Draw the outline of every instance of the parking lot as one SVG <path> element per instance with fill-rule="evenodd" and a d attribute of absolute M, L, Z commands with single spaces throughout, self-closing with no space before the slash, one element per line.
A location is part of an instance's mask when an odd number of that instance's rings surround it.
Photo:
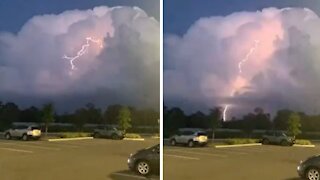
<path fill-rule="evenodd" d="M 47 180 L 87 180 L 92 179 L 103 180 L 107 179 L 120 180 L 127 180 L 146 179 L 128 170 L 127 165 L 127 159 L 130 154 L 136 152 L 137 150 L 158 144 L 160 140 L 154 139 L 147 139 L 143 141 L 117 140 L 99 139 L 85 140 L 52 142 L 44 141 L 34 141 L 6 140 L 0 139 L 0 180 Z M 159 179 L 159 176 L 151 176 L 148 179 Z"/>
<path fill-rule="evenodd" d="M 211 147 L 200 148 L 202 147 L 191 148 L 180 146 L 176 147 L 168 146 L 164 146 L 164 179 L 177 179 L 190 180 L 194 179 L 209 180 L 213 179 L 226 180 L 232 179 L 243 180 L 257 179 L 274 180 L 298 180 L 299 178 L 296 171 L 297 166 L 301 159 L 303 160 L 312 155 L 319 154 L 320 149 L 318 144 L 315 148 L 297 147 L 285 147 L 273 145 L 264 145 L 260 146 L 240 147 L 217 148 Z"/>

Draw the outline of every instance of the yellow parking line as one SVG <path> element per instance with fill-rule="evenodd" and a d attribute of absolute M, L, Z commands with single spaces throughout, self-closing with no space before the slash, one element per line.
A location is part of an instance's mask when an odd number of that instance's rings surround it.
<path fill-rule="evenodd" d="M 186 153 L 200 155 L 213 156 L 218 157 L 222 157 L 224 158 L 229 156 L 226 155 L 219 154 L 213 153 L 209 153 L 195 152 L 188 151 L 182 150 L 168 150 L 166 151 L 175 152 Z"/>
<path fill-rule="evenodd" d="M 61 150 L 58 148 L 46 147 L 31 145 L 16 143 L 0 143 L 2 144 L 15 146 L 19 146 L 26 147 L 35 148 L 47 150 Z"/>
<path fill-rule="evenodd" d="M 171 157 L 179 158 L 183 159 L 196 160 L 201 160 L 198 158 L 191 157 L 185 156 L 183 156 L 171 154 L 164 153 L 163 155 Z"/>
<path fill-rule="evenodd" d="M 0 147 L 0 149 L 5 150 L 16 152 L 29 153 L 33 153 L 33 151 L 24 150 L 11 148 L 4 148 Z"/>

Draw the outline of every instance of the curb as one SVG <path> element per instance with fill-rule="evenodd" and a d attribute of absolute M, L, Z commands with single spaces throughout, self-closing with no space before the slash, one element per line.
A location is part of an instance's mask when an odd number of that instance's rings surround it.
<path fill-rule="evenodd" d="M 249 144 L 243 144 L 229 145 L 216 145 L 213 147 L 218 148 L 222 148 L 235 147 L 239 147 L 254 146 L 258 146 L 263 144 L 259 143 L 251 143 Z"/>
<path fill-rule="evenodd" d="M 53 139 L 49 139 L 47 140 L 51 142 L 60 141 L 64 141 L 79 140 L 84 140 L 93 139 L 93 137 L 80 137 L 76 138 L 61 138 Z"/>
<path fill-rule="evenodd" d="M 127 140 L 136 141 L 144 141 L 146 139 L 142 138 L 123 138 L 123 140 Z"/>
<path fill-rule="evenodd" d="M 295 144 L 292 146 L 297 147 L 313 147 L 314 149 L 315 145 L 303 145 Z"/>

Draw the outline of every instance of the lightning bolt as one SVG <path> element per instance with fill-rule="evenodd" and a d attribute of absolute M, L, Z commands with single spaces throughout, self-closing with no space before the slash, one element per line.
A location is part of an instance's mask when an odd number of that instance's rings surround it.
<path fill-rule="evenodd" d="M 82 56 L 87 52 L 88 52 L 89 46 L 90 48 L 90 43 L 94 43 L 98 45 L 99 45 L 100 48 L 103 48 L 103 45 L 101 40 L 90 37 L 86 37 L 86 43 L 81 46 L 81 49 L 77 52 L 75 56 L 69 56 L 65 55 L 61 58 L 66 59 L 70 61 L 71 68 L 71 72 L 72 71 L 77 69 L 74 63 L 74 61 L 81 57 Z"/>
<path fill-rule="evenodd" d="M 243 64 L 247 62 L 252 54 L 254 53 L 258 46 L 260 42 L 259 40 L 255 40 L 254 43 L 253 47 L 251 47 L 249 51 L 246 55 L 245 58 L 242 59 L 238 64 L 238 76 L 242 76 L 241 75 L 243 71 L 242 68 Z M 228 104 L 226 105 L 225 106 L 225 107 L 223 111 L 223 120 L 224 122 L 227 118 L 227 113 L 230 105 Z M 237 91 L 233 90 L 230 96 L 231 97 L 233 97 L 235 92 Z"/>

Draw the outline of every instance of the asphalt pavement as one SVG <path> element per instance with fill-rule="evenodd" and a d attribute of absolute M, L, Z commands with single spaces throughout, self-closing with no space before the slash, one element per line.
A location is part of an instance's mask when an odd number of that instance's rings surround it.
<path fill-rule="evenodd" d="M 164 146 L 164 179 L 175 180 L 193 180 L 197 179 L 202 180 L 210 180 L 214 179 L 221 180 L 229 180 L 233 179 L 242 180 L 296 180 L 300 179 L 296 171 L 297 166 L 301 160 L 303 160 L 312 155 L 319 154 L 320 148 L 317 144 L 315 148 L 297 147 L 285 147 L 273 145 L 260 145 L 262 146 L 240 147 L 219 148 L 209 147 L 202 147 L 191 148 L 180 146 L 176 147 L 168 146 Z"/>
<path fill-rule="evenodd" d="M 3 180 L 105 180 L 109 179 L 114 180 L 127 180 L 150 179 L 159 179 L 159 176 L 154 175 L 147 178 L 140 176 L 135 173 L 128 170 L 127 163 L 127 159 L 130 154 L 135 152 L 140 149 L 152 146 L 160 142 L 156 139 L 147 139 L 143 141 L 117 140 L 101 139 L 70 141 L 57 142 L 39 141 L 29 141 L 25 142 L 20 140 L 8 140 L 0 139 L 0 179 Z"/>

